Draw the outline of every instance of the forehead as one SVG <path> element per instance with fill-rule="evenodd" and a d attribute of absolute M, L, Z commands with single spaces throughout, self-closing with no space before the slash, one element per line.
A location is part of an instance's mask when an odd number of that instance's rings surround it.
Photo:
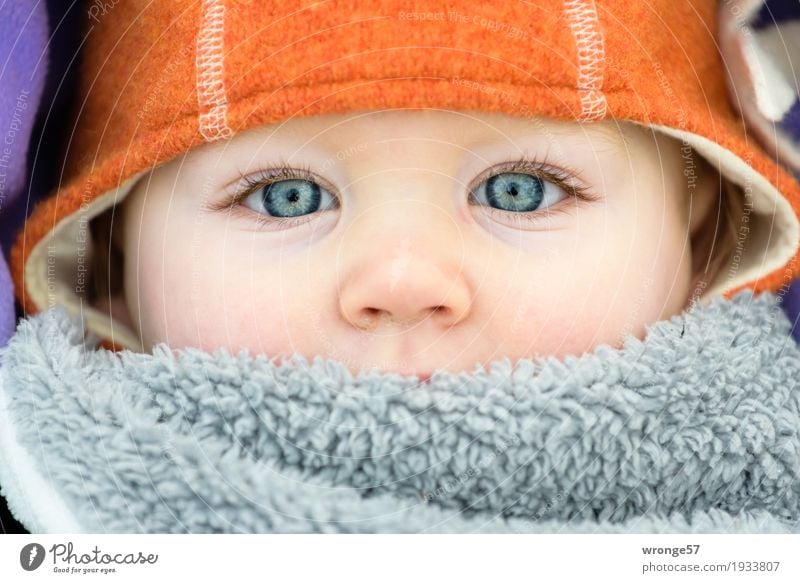
<path fill-rule="evenodd" d="M 586 123 L 476 111 L 403 109 L 399 110 L 373 110 L 290 118 L 249 130 L 231 139 L 236 140 L 256 139 L 261 140 L 289 141 L 296 144 L 312 142 L 337 144 L 373 141 L 389 138 L 435 140 L 458 145 L 468 148 L 472 145 L 491 146 L 506 146 L 524 138 L 537 138 L 543 141 L 556 141 L 565 138 L 585 140 L 598 147 L 627 148 L 626 135 L 638 131 L 635 124 L 614 120 Z"/>

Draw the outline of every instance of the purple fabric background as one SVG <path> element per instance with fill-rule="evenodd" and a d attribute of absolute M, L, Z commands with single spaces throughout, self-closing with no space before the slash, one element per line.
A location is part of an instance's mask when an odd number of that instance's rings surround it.
<path fill-rule="evenodd" d="M 19 126 L 9 147 L 8 167 L 0 168 L 5 174 L 3 186 L 0 190 L 0 346 L 4 345 L 21 313 L 14 304 L 13 293 L 6 263 L 11 244 L 34 202 L 45 196 L 59 177 L 60 145 L 63 141 L 62 134 L 67 132 L 68 115 L 77 64 L 77 49 L 81 41 L 79 19 L 85 16 L 84 0 L 0 0 L 0 154 L 4 154 L 5 140 L 12 121 Z M 0 533 L 23 533 L 27 532 L 8 512 L 4 499 L 0 496 Z M 13 110 L 22 88 L 29 91 L 26 113 L 15 121 Z"/>
<path fill-rule="evenodd" d="M 16 0 L 0 4 L 0 210 L 3 256 L 0 260 L 0 346 L 4 345 L 14 329 L 15 317 L 13 290 L 6 262 L 10 237 L 20 219 L 20 207 L 18 200 L 22 192 L 27 190 L 28 153 L 30 141 L 43 91 L 48 62 L 47 53 L 47 41 L 49 34 L 46 5 L 36 0 Z"/>
<path fill-rule="evenodd" d="M 761 27 L 787 21 L 800 19 L 800 2 L 797 0 L 764 0 L 760 10 L 753 22 L 753 26 Z"/>

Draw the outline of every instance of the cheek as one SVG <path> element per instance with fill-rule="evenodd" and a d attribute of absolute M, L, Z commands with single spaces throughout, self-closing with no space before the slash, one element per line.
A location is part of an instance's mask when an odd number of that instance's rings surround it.
<path fill-rule="evenodd" d="M 275 354 L 297 347 L 317 349 L 322 335 L 313 330 L 324 330 L 329 323 L 320 319 L 331 309 L 320 310 L 319 267 L 289 256 L 292 251 L 282 250 L 275 239 L 238 230 L 226 220 L 198 214 L 198 209 L 184 208 L 180 197 L 168 198 L 155 183 L 148 196 L 136 191 L 126 203 L 125 280 L 127 303 L 148 352 L 157 343 L 164 342 L 174 348 L 195 347 L 207 350 L 223 347 L 234 353 L 243 348 L 256 352 Z"/>
<path fill-rule="evenodd" d="M 320 321 L 321 288 L 318 269 L 287 257 L 281 260 L 281 252 L 259 249 L 265 239 L 252 234 L 224 230 L 224 225 L 208 224 L 202 227 L 203 237 L 193 237 L 173 226 L 170 230 L 172 240 L 165 256 L 163 293 L 150 303 L 162 314 L 171 347 L 194 346 L 207 350 L 223 347 L 234 353 L 244 348 L 252 353 L 279 354 L 316 351 L 321 335 L 314 331 L 324 329 L 327 323 Z M 152 290 L 157 295 L 159 286 L 154 286 Z"/>
<path fill-rule="evenodd" d="M 503 344 L 498 352 L 518 356 L 561 356 L 569 354 L 579 354 L 592 348 L 599 338 L 607 338 L 609 330 L 617 328 L 618 316 L 612 306 L 614 295 L 618 291 L 621 261 L 609 259 L 619 255 L 619 241 L 602 232 L 602 223 L 599 227 L 572 229 L 537 234 L 535 245 L 515 254 L 515 259 L 502 267 L 505 277 L 498 271 L 490 278 L 498 283 L 496 288 L 483 290 L 484 298 L 492 298 L 486 306 L 487 313 L 493 311 L 494 329 L 502 333 Z"/>
<path fill-rule="evenodd" d="M 502 352 L 521 355 L 561 357 L 568 354 L 580 354 L 591 349 L 600 342 L 608 340 L 610 334 L 619 329 L 619 315 L 611 304 L 613 293 L 605 278 L 600 279 L 591 275 L 591 264 L 575 261 L 570 264 L 576 268 L 586 267 L 586 275 L 580 276 L 556 268 L 540 270 L 530 276 L 538 278 L 545 275 L 545 280 L 520 290 L 522 299 L 512 311 L 506 311 L 504 327 L 506 342 Z"/>
<path fill-rule="evenodd" d="M 513 282 L 529 282 L 525 285 L 508 284 L 509 290 L 498 289 L 496 296 L 517 297 L 512 309 L 504 308 L 499 323 L 507 331 L 504 352 L 536 356 L 561 356 L 591 351 L 602 343 L 619 348 L 627 335 L 643 336 L 647 325 L 681 310 L 688 287 L 689 265 L 680 234 L 674 224 L 652 225 L 642 218 L 637 223 L 619 224 L 612 230 L 601 215 L 578 229 L 562 234 L 555 234 L 540 252 L 515 265 Z M 664 231 L 661 240 L 650 233 Z"/>

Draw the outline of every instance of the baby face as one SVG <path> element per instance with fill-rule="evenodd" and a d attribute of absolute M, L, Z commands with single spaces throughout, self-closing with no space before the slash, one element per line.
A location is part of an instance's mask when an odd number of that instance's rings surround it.
<path fill-rule="evenodd" d="M 485 113 L 429 110 L 359 112 L 292 119 L 241 133 L 228 141 L 211 143 L 157 168 L 139 181 L 122 205 L 122 230 L 115 236 L 124 251 L 124 303 L 147 351 L 161 341 L 173 347 L 244 349 L 282 358 L 295 353 L 338 359 L 355 373 L 372 368 L 426 377 L 432 370 L 469 371 L 498 358 L 579 355 L 603 343 L 619 347 L 626 335 L 643 336 L 647 325 L 685 309 L 691 290 L 690 212 L 679 143 L 634 125 L 611 123 L 580 124 Z"/>

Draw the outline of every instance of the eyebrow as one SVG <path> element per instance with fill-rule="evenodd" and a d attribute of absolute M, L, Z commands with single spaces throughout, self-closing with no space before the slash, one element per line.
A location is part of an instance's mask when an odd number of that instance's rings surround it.
<path fill-rule="evenodd" d="M 548 120 L 557 122 L 557 126 L 543 129 L 533 121 L 526 127 L 521 135 L 528 136 L 537 134 L 557 138 L 565 136 L 569 130 L 573 130 L 577 127 L 584 127 L 585 137 L 591 141 L 596 140 L 608 145 L 614 150 L 623 150 L 628 148 L 629 144 L 624 132 L 624 121 L 618 120 L 606 120 L 599 122 L 578 122 L 563 120 Z M 474 141 L 472 145 L 479 144 L 483 146 L 503 146 L 514 143 L 520 136 L 512 136 L 505 134 L 500 136 L 494 135 L 483 140 Z"/>
<path fill-rule="evenodd" d="M 586 124 L 591 126 L 592 130 L 596 132 L 596 136 L 613 148 L 618 149 L 627 149 L 629 145 L 624 132 L 624 121 L 614 120 L 608 120 L 604 122 L 598 122 L 591 124 Z"/>
<path fill-rule="evenodd" d="M 594 144 L 599 145 L 603 144 L 609 147 L 608 151 L 614 152 L 627 151 L 630 147 L 630 143 L 624 131 L 627 126 L 627 121 L 613 119 L 594 122 L 579 122 L 579 126 L 584 127 L 585 135 L 588 140 Z M 635 123 L 632 127 L 639 127 Z"/>

